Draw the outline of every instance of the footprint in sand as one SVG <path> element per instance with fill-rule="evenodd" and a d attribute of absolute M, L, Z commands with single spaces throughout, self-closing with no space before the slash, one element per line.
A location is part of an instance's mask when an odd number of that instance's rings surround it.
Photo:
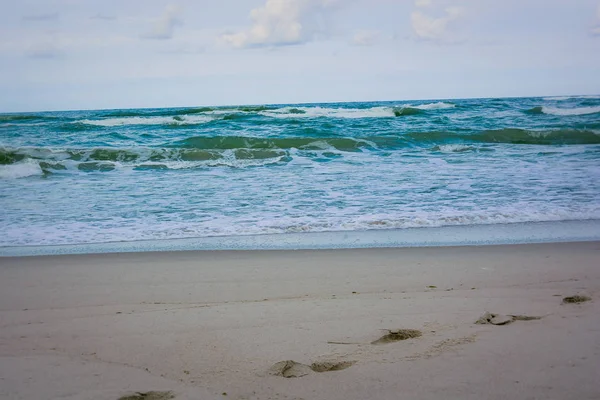
<path fill-rule="evenodd" d="M 165 392 L 153 391 L 148 392 L 135 392 L 134 394 L 122 396 L 117 400 L 168 400 L 176 398 L 170 391 Z"/>
<path fill-rule="evenodd" d="M 369 343 L 361 342 L 330 341 L 326 342 L 329 344 L 350 345 L 366 345 L 368 344 L 375 345 L 391 343 L 404 340 L 415 338 L 422 336 L 422 332 L 418 330 L 410 329 L 383 329 L 389 333 L 384 335 L 378 339 Z"/>
<path fill-rule="evenodd" d="M 316 372 L 320 372 L 337 371 L 346 369 L 355 364 L 355 361 L 344 361 L 340 362 L 328 361 L 322 361 L 320 362 L 316 362 L 311 364 L 310 368 Z"/>
<path fill-rule="evenodd" d="M 410 329 L 399 329 L 395 330 L 386 330 L 389 332 L 371 343 L 372 345 L 386 344 L 404 340 L 415 338 L 422 336 L 422 332 L 418 330 Z"/>
<path fill-rule="evenodd" d="M 576 304 L 586 302 L 591 300 L 592 299 L 588 296 L 584 295 L 573 295 L 575 296 L 570 296 L 563 298 L 563 304 Z"/>
<path fill-rule="evenodd" d="M 315 362 L 310 365 L 303 364 L 292 360 L 286 360 L 275 364 L 268 370 L 269 374 L 289 378 L 301 377 L 309 374 L 312 372 L 320 372 L 338 371 L 346 369 L 354 365 L 357 361 L 332 361 L 328 360 Z M 414 329 L 399 329 L 393 330 L 387 329 L 388 333 L 369 344 L 375 345 L 386 344 L 418 337 L 422 336 L 422 332 Z M 333 344 L 363 344 L 361 343 L 337 342 L 327 342 Z"/>
<path fill-rule="evenodd" d="M 280 376 L 287 378 L 293 378 L 305 376 L 312 372 L 324 372 L 344 370 L 355 364 L 355 361 L 324 361 L 312 363 L 310 366 L 305 364 L 299 363 L 292 360 L 285 360 L 287 361 L 282 361 L 275 364 L 268 370 L 271 375 Z"/>
<path fill-rule="evenodd" d="M 537 316 L 515 315 L 508 315 L 496 314 L 487 312 L 474 323 L 477 324 L 505 325 L 506 325 L 516 321 L 525 321 L 538 320 L 543 317 Z"/>

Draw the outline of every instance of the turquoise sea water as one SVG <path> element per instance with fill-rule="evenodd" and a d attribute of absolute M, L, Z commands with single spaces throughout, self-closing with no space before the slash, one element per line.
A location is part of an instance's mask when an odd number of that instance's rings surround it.
<path fill-rule="evenodd" d="M 486 99 L 353 103 L 83 111 L 0 114 L 0 222 L 3 226 L 0 247 L 62 245 L 189 238 L 253 235 L 319 232 L 352 232 L 431 227 L 484 225 L 562 221 L 586 221 L 589 227 L 600 221 L 600 95 L 544 98 Z"/>

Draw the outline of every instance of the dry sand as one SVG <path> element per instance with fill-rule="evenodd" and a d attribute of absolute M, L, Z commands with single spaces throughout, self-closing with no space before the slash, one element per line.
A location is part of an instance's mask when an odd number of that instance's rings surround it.
<path fill-rule="evenodd" d="M 600 243 L 596 242 L 500 246 L 312 251 L 191 252 L 0 258 L 0 399 L 115 399 L 140 392 L 171 391 L 176 399 L 508 399 L 600 399 Z M 578 303 L 563 303 L 562 298 L 575 295 L 589 296 L 591 300 Z"/>

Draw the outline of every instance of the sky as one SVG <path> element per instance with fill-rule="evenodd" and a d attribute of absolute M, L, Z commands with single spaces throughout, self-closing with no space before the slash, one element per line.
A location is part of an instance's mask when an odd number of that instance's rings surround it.
<path fill-rule="evenodd" d="M 600 94 L 600 0 L 167 0 L 0 0 L 0 112 L 285 103 L 367 101 L 592 94 Z"/>

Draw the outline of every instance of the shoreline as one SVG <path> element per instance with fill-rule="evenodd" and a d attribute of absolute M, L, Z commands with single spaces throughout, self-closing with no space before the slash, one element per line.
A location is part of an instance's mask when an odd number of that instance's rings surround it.
<path fill-rule="evenodd" d="M 221 236 L 131 241 L 52 245 L 6 246 L 0 247 L 0 257 L 31 256 L 74 254 L 101 254 L 105 253 L 183 251 L 250 250 L 303 250 L 381 248 L 442 247 L 545 243 L 562 243 L 600 240 L 600 220 L 571 220 L 563 221 L 468 225 L 395 229 L 377 229 L 361 231 L 308 232 L 253 235 Z"/>
<path fill-rule="evenodd" d="M 598 336 L 600 304 L 600 241 L 587 242 L 477 246 L 263 251 L 197 251 L 118 253 L 0 258 L 0 397 L 14 399 L 70 398 L 113 400 L 132 392 L 171 391 L 177 399 L 299 399 L 332 400 L 397 399 L 398 393 L 417 399 L 593 398 L 597 397 L 596 373 L 600 360 Z M 485 312 L 540 318 L 514 321 L 504 326 L 475 324 Z M 295 379 L 273 375 L 273 366 L 289 359 L 304 365 Z M 417 329 L 422 335 L 400 341 L 381 341 L 382 337 L 399 329 Z M 563 296 L 588 295 L 592 300 L 581 304 L 561 304 Z M 325 366 L 335 369 L 318 373 Z"/>

